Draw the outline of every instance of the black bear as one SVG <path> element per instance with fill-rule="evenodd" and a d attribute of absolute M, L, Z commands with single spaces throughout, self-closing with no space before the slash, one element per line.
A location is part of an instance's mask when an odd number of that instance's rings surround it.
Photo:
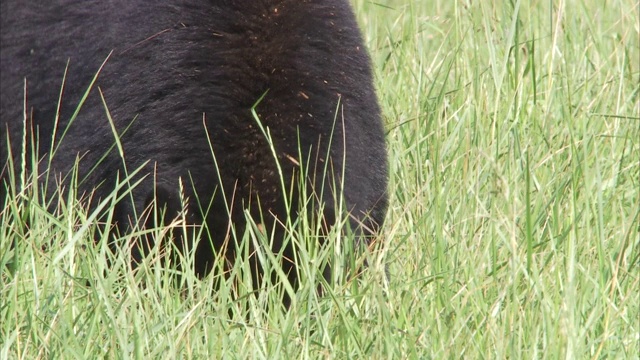
<path fill-rule="evenodd" d="M 370 61 L 348 0 L 119 0 L 112 1 L 90 0 L 3 0 L 0 6 L 1 26 L 0 61 L 0 103 L 2 190 L 7 191 L 10 159 L 19 166 L 23 138 L 38 137 L 39 155 L 53 183 L 64 177 L 79 162 L 79 191 L 93 192 L 91 206 L 113 192 L 117 182 L 134 169 L 143 168 L 134 179 L 142 181 L 116 204 L 113 228 L 124 232 L 155 198 L 171 218 L 181 211 L 186 198 L 188 222 L 206 225 L 209 237 L 195 249 L 195 272 L 202 277 L 210 271 L 215 253 L 222 251 L 232 223 L 238 235 L 244 233 L 246 210 L 266 229 L 277 229 L 286 217 L 295 217 L 298 204 L 300 168 L 307 168 L 305 185 L 324 203 L 323 214 L 325 223 L 335 222 L 339 200 L 334 195 L 341 192 L 352 228 L 364 239 L 375 233 L 383 221 L 387 208 L 387 166 L 383 126 L 372 80 Z M 294 259 L 292 247 L 276 242 L 272 251 L 284 250 L 286 259 Z M 229 262 L 236 256 L 231 245 L 224 250 Z M 286 273 L 295 274 L 293 262 L 284 265 Z M 143 256 L 145 250 L 137 247 L 132 253 L 135 258 Z M 323 192 L 314 186 L 325 183 Z"/>

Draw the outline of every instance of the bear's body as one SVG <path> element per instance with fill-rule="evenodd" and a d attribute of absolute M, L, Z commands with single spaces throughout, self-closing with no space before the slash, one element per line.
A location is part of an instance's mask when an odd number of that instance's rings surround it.
<path fill-rule="evenodd" d="M 248 208 L 257 220 L 261 212 L 265 229 L 270 229 L 277 217 L 281 222 L 287 216 L 279 173 L 269 143 L 251 112 L 254 103 L 263 127 L 270 133 L 288 190 L 301 165 L 310 167 L 306 178 L 328 183 L 322 193 L 327 221 L 334 221 L 334 190 L 342 184 L 346 210 L 350 212 L 353 226 L 364 224 L 360 231 L 366 235 L 375 231 L 384 218 L 387 205 L 387 167 L 382 124 L 373 85 L 370 64 L 352 11 L 346 0 L 272 0 L 100 1 L 96 0 L 6 1 L 1 4 L 0 83 L 1 166 L 3 179 L 8 179 L 6 133 L 11 138 L 11 150 L 18 161 L 23 133 L 25 81 L 29 125 L 39 130 L 39 156 L 47 159 L 51 150 L 57 104 L 67 67 L 56 139 L 50 177 L 68 173 L 79 157 L 80 189 L 89 194 L 95 187 L 92 204 L 111 193 L 117 180 L 124 178 L 123 162 L 129 172 L 148 162 L 140 175 L 149 174 L 117 207 L 115 222 L 123 231 L 156 195 L 173 217 L 181 208 L 179 184 L 181 178 L 189 201 L 188 220 L 194 223 L 206 222 L 212 241 L 201 241 L 196 254 L 196 273 L 204 276 L 210 269 L 214 253 L 208 243 L 219 249 L 228 236 L 229 222 L 228 205 L 232 208 L 231 219 L 240 235 L 245 227 L 243 209 Z M 68 123 L 102 63 L 106 62 L 73 124 Z M 114 146 L 115 138 L 100 92 L 104 98 L 123 149 L 124 160 Z M 213 198 L 209 212 L 204 219 L 195 198 L 204 206 Z M 234 255 L 232 249 L 227 254 L 231 261 Z"/>

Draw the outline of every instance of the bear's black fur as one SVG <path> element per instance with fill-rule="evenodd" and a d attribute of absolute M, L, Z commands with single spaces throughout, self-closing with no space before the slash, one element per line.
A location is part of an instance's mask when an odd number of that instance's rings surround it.
<path fill-rule="evenodd" d="M 117 180 L 124 178 L 123 162 L 129 171 L 146 164 L 140 175 L 150 174 L 117 205 L 114 223 L 123 232 L 155 197 L 166 207 L 171 218 L 182 208 L 179 190 L 179 178 L 184 185 L 189 223 L 207 223 L 211 241 L 201 241 L 195 257 L 195 272 L 202 277 L 210 271 L 214 252 L 209 243 L 219 250 L 228 235 L 230 218 L 240 236 L 245 226 L 244 209 L 249 208 L 251 215 L 267 229 L 287 217 L 284 196 L 297 200 L 297 193 L 285 195 L 270 145 L 251 111 L 253 106 L 273 141 L 287 190 L 302 166 L 309 168 L 307 178 L 343 193 L 352 226 L 363 236 L 374 234 L 385 217 L 387 206 L 387 166 L 382 123 L 372 81 L 370 62 L 348 0 L 176 0 L 168 1 L 36 0 L 3 0 L 1 4 L 0 107 L 2 178 L 7 181 L 9 152 L 19 164 L 26 97 L 28 127 L 39 133 L 39 157 L 47 159 L 54 144 L 57 149 L 51 163 L 50 180 L 68 173 L 79 157 L 80 191 L 94 191 L 92 205 L 112 192 Z M 327 223 L 335 221 L 336 202 L 332 191 L 322 191 Z M 94 87 L 72 123 L 70 119 L 103 62 Z M 125 160 L 113 146 L 115 139 L 101 93 L 120 138 Z M 52 142 L 58 101 L 63 86 L 56 137 Z M 205 219 L 195 199 L 203 206 L 213 199 Z M 294 259 L 290 248 L 285 249 L 285 258 Z M 231 246 L 226 255 L 233 262 L 234 250 Z M 140 257 L 144 251 L 137 248 L 133 257 Z M 286 271 L 291 272 L 293 264 L 285 265 Z"/>

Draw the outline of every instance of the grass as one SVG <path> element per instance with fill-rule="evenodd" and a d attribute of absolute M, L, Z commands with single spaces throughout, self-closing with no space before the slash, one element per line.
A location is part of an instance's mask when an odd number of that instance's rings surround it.
<path fill-rule="evenodd" d="M 391 206 L 382 235 L 385 241 L 380 252 L 368 255 L 370 266 L 357 282 L 342 275 L 324 297 L 317 297 L 315 285 L 320 279 L 313 266 L 303 269 L 305 279 L 288 312 L 263 310 L 279 300 L 277 291 L 263 291 L 257 296 L 231 296 L 251 292 L 242 288 L 243 281 L 224 282 L 214 292 L 214 279 L 202 281 L 187 277 L 181 287 L 171 286 L 164 269 L 145 265 L 136 274 L 126 270 L 126 255 L 113 257 L 111 270 L 105 273 L 107 248 L 93 245 L 88 216 L 71 199 L 60 217 L 49 216 L 34 196 L 11 198 L 0 225 L 0 358 L 495 358 L 638 359 L 640 347 L 640 20 L 638 2 L 627 0 L 603 2 L 577 0 L 489 2 L 475 1 L 393 1 L 353 1 L 373 59 L 381 104 L 385 115 L 391 173 L 390 183 Z M 350 241 L 334 234 L 337 245 L 332 254 L 309 252 L 304 259 L 311 265 L 322 256 L 335 256 L 339 264 L 348 264 L 342 250 Z M 301 224 L 298 240 L 314 232 Z M 244 237 L 262 242 L 259 230 Z M 383 261 L 389 265 L 390 279 L 385 279 Z M 31 227 L 17 226 L 28 218 Z"/>

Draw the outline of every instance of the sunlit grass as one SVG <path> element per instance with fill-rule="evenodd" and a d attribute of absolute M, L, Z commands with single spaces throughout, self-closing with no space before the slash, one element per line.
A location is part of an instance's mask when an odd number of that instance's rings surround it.
<path fill-rule="evenodd" d="M 153 255 L 135 272 L 129 271 L 126 251 L 113 256 L 103 243 L 93 244 L 96 227 L 82 227 L 92 220 L 70 197 L 62 203 L 59 217 L 50 215 L 34 187 L 9 197 L 0 225 L 0 358 L 514 358 L 637 358 L 640 351 L 640 141 L 640 24 L 638 3 L 630 0 L 601 3 L 584 1 L 516 1 L 512 2 L 396 1 L 375 2 L 353 1 L 376 69 L 376 84 L 385 117 L 390 165 L 390 209 L 381 237 L 385 242 L 378 252 L 366 255 L 369 266 L 357 281 L 335 269 L 336 281 L 322 297 L 315 291 L 322 278 L 315 266 L 303 266 L 303 281 L 288 311 L 276 311 L 284 287 L 272 283 L 255 297 L 239 261 L 228 280 L 213 276 L 202 281 L 186 275 L 178 287 L 170 281 L 170 270 L 153 264 Z M 341 250 L 351 243 L 336 230 L 332 239 L 342 247 L 301 253 L 305 264 L 315 264 L 332 256 L 347 267 L 350 261 Z M 295 241 L 317 237 L 315 226 L 291 224 Z M 270 241 L 252 227 L 239 237 L 247 241 Z M 390 269 L 387 282 L 383 259 Z"/>

